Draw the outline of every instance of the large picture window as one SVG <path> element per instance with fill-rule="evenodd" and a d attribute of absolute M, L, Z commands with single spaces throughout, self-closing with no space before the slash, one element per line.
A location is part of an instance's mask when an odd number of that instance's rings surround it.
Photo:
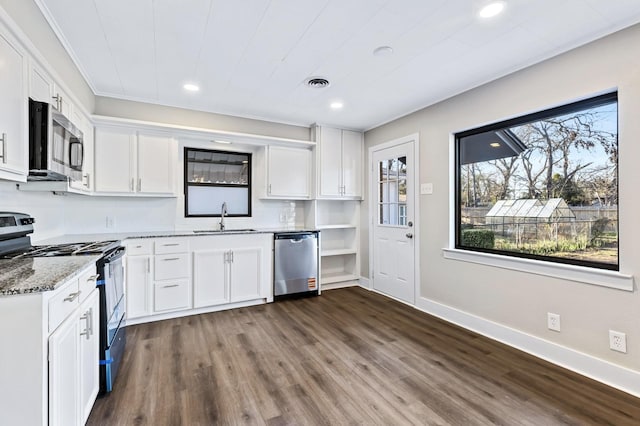
<path fill-rule="evenodd" d="M 233 217 L 251 216 L 251 153 L 246 153 L 210 150 L 191 148 L 184 148 L 184 165 L 185 217 L 221 217 L 222 205 L 226 203 L 227 211 L 226 215 Z"/>
<path fill-rule="evenodd" d="M 617 93 L 612 93 L 484 127 L 456 134 L 456 248 L 615 270 L 618 270 L 618 146 Z"/>

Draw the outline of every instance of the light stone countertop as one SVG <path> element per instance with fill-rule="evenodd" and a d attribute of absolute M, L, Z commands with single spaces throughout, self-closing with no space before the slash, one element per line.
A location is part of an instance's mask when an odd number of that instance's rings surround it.
<path fill-rule="evenodd" d="M 54 290 L 78 274 L 89 265 L 94 264 L 100 256 L 92 255 L 82 256 L 41 257 L 14 259 L 0 259 L 0 297 L 20 294 L 35 293 Z"/>

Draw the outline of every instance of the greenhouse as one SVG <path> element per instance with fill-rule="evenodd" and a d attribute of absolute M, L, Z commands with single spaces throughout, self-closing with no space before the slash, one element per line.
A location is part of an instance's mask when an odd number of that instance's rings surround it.
<path fill-rule="evenodd" d="M 540 238 L 547 239 L 556 239 L 559 234 L 566 237 L 575 236 L 576 231 L 575 227 L 576 215 L 562 198 L 552 198 L 545 201 L 534 199 L 498 200 L 485 216 L 485 224 L 498 235 L 514 237 L 517 242 Z"/>

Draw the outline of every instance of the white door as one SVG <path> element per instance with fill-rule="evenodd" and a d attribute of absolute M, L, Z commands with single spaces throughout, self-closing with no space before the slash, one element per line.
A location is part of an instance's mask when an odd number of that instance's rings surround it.
<path fill-rule="evenodd" d="M 341 197 L 342 175 L 342 130 L 328 127 L 321 127 L 319 130 L 321 133 L 318 147 L 320 162 L 319 188 L 320 196 L 331 197 Z"/>
<path fill-rule="evenodd" d="M 310 194 L 311 151 L 307 149 L 280 147 L 268 147 L 268 186 L 267 191 L 269 196 L 274 196 L 291 197 L 295 199 L 302 198 L 308 198 Z"/>
<path fill-rule="evenodd" d="M 372 152 L 373 170 L 371 177 L 373 220 L 372 228 L 373 236 L 373 288 L 388 295 L 413 304 L 415 297 L 415 273 L 414 204 L 414 176 L 415 172 L 414 153 L 414 140 L 408 141 Z"/>
<path fill-rule="evenodd" d="M 119 130 L 103 128 L 97 128 L 95 132 L 96 136 L 94 141 L 95 147 L 95 189 L 99 192 L 133 192 L 135 188 L 134 178 L 132 172 L 132 148 L 135 138 L 135 134 L 125 130 Z"/>
<path fill-rule="evenodd" d="M 147 255 L 143 256 L 127 256 L 127 265 L 126 272 L 127 276 L 126 283 L 126 303 L 127 307 L 126 312 L 127 318 L 130 319 L 147 316 L 151 313 L 151 256 Z"/>
<path fill-rule="evenodd" d="M 342 135 L 342 189 L 342 195 L 349 197 L 360 197 L 362 190 L 362 149 L 363 151 L 362 133 L 358 132 L 343 130 Z"/>

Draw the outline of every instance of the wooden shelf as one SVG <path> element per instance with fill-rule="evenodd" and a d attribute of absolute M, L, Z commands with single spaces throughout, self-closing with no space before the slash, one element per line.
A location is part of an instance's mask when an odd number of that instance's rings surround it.
<path fill-rule="evenodd" d="M 346 255 L 353 255 L 357 254 L 357 249 L 347 248 L 345 249 L 338 249 L 322 250 L 321 255 L 321 257 L 337 256 Z"/>
<path fill-rule="evenodd" d="M 345 272 L 321 274 L 321 285 L 325 285 L 340 282 L 356 280 L 360 278 L 354 274 Z"/>

